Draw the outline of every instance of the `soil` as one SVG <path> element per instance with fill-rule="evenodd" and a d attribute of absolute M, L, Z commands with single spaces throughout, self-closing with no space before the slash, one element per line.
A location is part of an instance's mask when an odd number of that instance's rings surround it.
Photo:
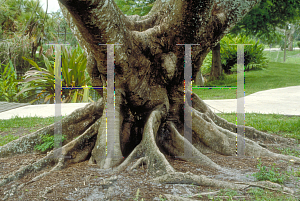
<path fill-rule="evenodd" d="M 16 191 L 16 186 L 29 181 L 36 176 L 51 169 L 48 167 L 42 171 L 29 174 L 21 179 L 0 187 L 0 198 L 8 198 L 5 200 L 21 200 L 25 201 L 42 200 L 109 200 L 113 201 L 118 200 L 135 200 L 138 188 L 139 190 L 139 200 L 143 199 L 144 201 L 153 200 L 161 200 L 160 196 L 164 197 L 163 194 L 169 194 L 186 197 L 203 192 L 216 191 L 221 189 L 210 187 L 206 187 L 187 184 L 163 184 L 155 183 L 151 181 L 154 177 L 147 173 L 147 167 L 141 167 L 132 171 L 128 170 L 133 163 L 124 171 L 117 175 L 112 173 L 111 169 L 105 170 L 101 169 L 96 165 L 89 164 L 87 160 L 81 163 L 73 164 L 60 171 L 53 172 L 37 181 L 26 185 Z M 223 172 L 214 171 L 214 169 L 184 161 L 167 156 L 167 159 L 176 171 L 185 172 L 190 172 L 198 175 L 202 174 L 212 178 L 234 182 L 238 181 L 242 182 L 256 181 L 252 174 L 258 171 L 257 166 L 258 162 L 257 158 L 249 157 L 225 156 L 218 154 L 205 154 L 218 164 L 225 168 Z M 6 158 L 0 158 L 0 179 L 20 168 L 22 166 L 32 163 L 46 155 L 40 154 L 24 154 Z M 280 168 L 280 172 L 289 171 L 300 171 L 300 165 L 285 161 L 269 158 L 261 157 L 262 165 L 269 167 L 275 164 L 275 168 Z M 284 182 L 284 186 L 288 187 L 295 191 L 295 195 L 300 196 L 300 189 L 299 191 L 300 181 L 296 177 L 290 176 L 288 181 Z M 248 190 L 238 191 L 238 196 L 244 196 L 233 200 L 253 200 Z M 208 196 L 193 197 L 193 200 L 210 200 Z M 273 148 L 272 151 L 279 153 L 279 150 Z"/>

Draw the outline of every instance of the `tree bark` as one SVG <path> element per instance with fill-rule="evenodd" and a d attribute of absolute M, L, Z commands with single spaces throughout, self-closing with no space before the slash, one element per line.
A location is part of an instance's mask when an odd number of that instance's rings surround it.
<path fill-rule="evenodd" d="M 288 27 L 286 26 L 288 26 L 286 23 L 285 30 L 285 35 L 284 48 L 284 55 L 283 62 L 287 61 L 286 60 L 286 53 L 287 39 L 287 35 L 288 35 L 287 31 Z"/>
<path fill-rule="evenodd" d="M 212 53 L 212 63 L 210 76 L 210 80 L 215 80 L 217 79 L 221 76 L 222 72 L 221 58 L 220 53 L 220 43 L 218 43 L 214 48 L 213 46 Z"/>
<path fill-rule="evenodd" d="M 288 42 L 289 40 L 288 45 L 288 49 L 289 51 L 293 51 L 293 41 L 294 37 L 293 37 L 295 30 L 295 25 L 293 24 L 291 24 L 291 27 L 288 33 Z"/>

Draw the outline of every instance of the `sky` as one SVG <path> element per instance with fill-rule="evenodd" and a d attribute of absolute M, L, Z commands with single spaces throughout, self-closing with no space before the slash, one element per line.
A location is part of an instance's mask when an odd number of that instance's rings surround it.
<path fill-rule="evenodd" d="M 60 9 L 59 5 L 57 0 L 48 0 L 48 9 L 47 13 L 55 12 L 59 9 Z M 40 0 L 40 2 L 44 10 L 46 10 L 47 4 L 47 0 Z"/>

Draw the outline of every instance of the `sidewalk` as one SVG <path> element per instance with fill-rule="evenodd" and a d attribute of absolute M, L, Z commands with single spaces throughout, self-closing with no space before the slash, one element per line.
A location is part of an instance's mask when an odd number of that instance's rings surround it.
<path fill-rule="evenodd" d="M 278 50 L 282 51 L 281 50 L 280 48 L 273 48 L 269 49 L 271 48 L 267 48 L 262 51 L 280 51 Z M 299 50 L 300 48 L 298 47 L 294 47 L 293 50 Z"/>
<path fill-rule="evenodd" d="M 300 86 L 293 86 L 291 87 L 280 88 L 262 91 L 249 95 L 245 97 L 245 112 L 248 113 L 276 114 L 291 115 L 300 115 Z M 16 115 L 21 117 L 26 116 L 33 116 L 46 117 L 55 116 L 55 104 L 44 104 L 40 105 L 30 105 L 17 108 L 2 112 L 0 112 L 0 119 L 9 119 Z M 227 99 L 223 100 L 203 100 L 214 112 L 218 113 L 223 112 L 228 113 L 237 111 L 237 99 Z M 66 103 L 61 105 L 61 115 L 67 115 L 71 113 L 75 110 L 84 106 L 89 103 Z M 1 110 L 1 103 L 0 108 Z"/>
<path fill-rule="evenodd" d="M 246 96 L 244 100 L 245 102 L 245 112 L 248 113 L 277 114 L 290 115 L 300 115 L 300 86 L 293 86 L 291 87 L 279 88 L 257 92 L 253 94 Z M 228 113 L 237 111 L 237 99 L 228 99 L 224 100 L 205 100 L 205 103 L 209 105 L 212 110 L 217 113 L 222 112 Z"/>

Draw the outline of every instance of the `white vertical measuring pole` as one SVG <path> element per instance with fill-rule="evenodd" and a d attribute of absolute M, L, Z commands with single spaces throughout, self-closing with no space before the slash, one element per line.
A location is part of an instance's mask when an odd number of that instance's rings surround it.
<path fill-rule="evenodd" d="M 191 50 L 191 46 L 194 45 L 200 45 L 198 44 L 176 44 L 179 45 L 184 45 L 185 47 L 185 53 L 184 74 L 184 123 L 184 138 L 189 142 L 188 144 L 185 140 L 184 147 L 184 158 L 193 158 L 189 143 L 193 144 L 192 143 L 192 112 L 190 108 L 192 108 L 192 69 Z"/>
<path fill-rule="evenodd" d="M 62 147 L 62 124 L 61 105 L 61 59 L 61 46 L 60 44 L 56 44 L 55 47 L 55 69 L 54 67 L 55 73 L 55 117 L 54 136 L 54 148 L 57 149 L 61 147 Z M 59 157 L 61 154 L 61 150 L 60 148 L 60 152 Z"/>
<path fill-rule="evenodd" d="M 244 45 L 253 45 L 251 44 L 229 44 L 232 45 L 237 45 L 237 109 L 236 130 L 237 134 L 236 139 L 236 155 L 239 156 L 244 156 L 245 154 L 245 103 L 245 98 L 244 100 L 245 94 L 245 90 L 244 86 L 245 82 L 244 69 Z"/>

